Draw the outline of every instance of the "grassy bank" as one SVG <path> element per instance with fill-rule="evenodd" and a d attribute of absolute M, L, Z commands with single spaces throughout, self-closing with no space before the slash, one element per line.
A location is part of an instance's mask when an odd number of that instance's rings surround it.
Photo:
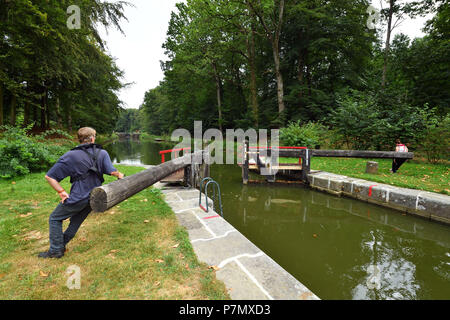
<path fill-rule="evenodd" d="M 48 216 L 58 203 L 58 196 L 48 185 L 42 173 L 28 175 L 15 181 L 7 180 L 0 180 L 0 299 L 229 299 L 224 284 L 216 279 L 214 271 L 204 264 L 198 262 L 192 248 L 186 231 L 178 225 L 175 215 L 163 200 L 159 190 L 150 188 L 143 191 L 105 213 L 89 215 L 73 240 L 68 244 L 68 251 L 63 258 L 46 260 L 37 258 L 37 253 L 48 249 Z M 67 268 L 73 265 L 79 266 L 81 273 L 81 290 L 69 290 L 65 284 L 69 276 L 66 272 Z M 121 171 L 128 175 L 138 172 L 141 168 L 118 166 Z M 62 185 L 67 189 L 70 187 L 68 181 L 63 181 Z M 105 184 L 115 179 L 108 177 Z"/>
<path fill-rule="evenodd" d="M 311 160 L 311 169 L 324 171 L 347 176 L 393 185 L 395 186 L 428 191 L 450 195 L 450 167 L 447 163 L 433 164 L 418 160 L 410 160 L 404 163 L 395 174 L 390 172 L 392 165 L 392 160 L 386 159 L 373 159 L 372 161 L 378 162 L 379 166 L 378 174 L 365 174 L 366 164 L 371 159 L 339 158 L 320 158 L 318 157 Z M 298 159 L 289 159 L 286 161 L 292 163 L 298 163 Z"/>

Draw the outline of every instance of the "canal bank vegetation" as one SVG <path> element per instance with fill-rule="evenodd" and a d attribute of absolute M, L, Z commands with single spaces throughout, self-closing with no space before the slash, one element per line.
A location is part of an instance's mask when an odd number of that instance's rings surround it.
<path fill-rule="evenodd" d="M 450 195 L 450 163 L 437 163 L 433 164 L 418 160 L 407 160 L 396 173 L 389 172 L 392 167 L 392 160 L 384 159 L 372 159 L 379 163 L 378 174 L 373 174 L 365 173 L 367 161 L 372 161 L 369 159 L 329 158 L 318 158 L 313 157 L 311 161 L 311 169 L 323 171 L 347 176 L 391 185 L 401 187 L 422 190 Z M 298 159 L 293 159 L 290 161 L 298 163 Z"/>
<path fill-rule="evenodd" d="M 8 126 L 0 126 L 0 178 L 6 179 L 18 176 L 23 176 L 33 172 L 39 172 L 49 169 L 63 154 L 76 145 L 74 138 L 66 132 L 61 130 L 49 130 L 37 135 L 32 135 L 27 133 L 31 128 L 32 124 L 25 128 Z"/>
<path fill-rule="evenodd" d="M 48 249 L 48 216 L 57 204 L 59 198 L 50 188 L 44 178 L 44 173 L 34 173 L 13 180 L 0 180 L 0 299 L 194 299 L 229 299 L 225 287 L 222 282 L 216 280 L 214 269 L 197 261 L 186 231 L 179 226 L 174 214 L 162 198 L 161 192 L 157 189 L 149 188 L 103 214 L 91 214 L 83 224 L 76 236 L 68 246 L 68 250 L 63 258 L 52 260 L 37 259 L 37 253 Z M 77 290 L 69 290 L 66 283 L 70 275 L 66 273 L 68 266 L 79 266 L 81 273 L 81 288 Z M 143 168 L 118 166 L 119 170 L 127 175 L 135 174 Z M 63 187 L 69 188 L 69 181 L 62 181 Z M 106 183 L 113 181 L 112 177 L 107 177 Z"/>

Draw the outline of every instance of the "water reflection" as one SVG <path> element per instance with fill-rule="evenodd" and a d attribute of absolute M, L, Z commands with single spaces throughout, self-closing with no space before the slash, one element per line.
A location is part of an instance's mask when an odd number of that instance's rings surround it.
<path fill-rule="evenodd" d="M 399 212 L 352 199 L 336 197 L 299 187 L 274 187 L 270 185 L 241 185 L 240 170 L 215 166 L 212 171 L 213 176 L 221 185 L 225 218 L 288 271 L 323 299 L 448 299 L 450 295 L 450 272 L 447 253 L 450 247 L 450 238 L 448 227 L 410 216 L 404 216 Z M 368 286 L 368 281 L 374 274 L 369 272 L 373 266 L 379 271 L 379 286 Z"/>
<path fill-rule="evenodd" d="M 138 165 L 142 164 L 149 165 L 156 165 L 161 163 L 161 156 L 159 155 L 159 151 L 169 149 L 174 145 L 170 143 L 158 143 L 147 141 L 142 142 L 139 140 L 124 139 L 108 144 L 105 148 L 110 155 L 112 161 L 115 163 L 130 165 Z M 170 154 L 166 154 L 166 160 L 170 160 Z"/>

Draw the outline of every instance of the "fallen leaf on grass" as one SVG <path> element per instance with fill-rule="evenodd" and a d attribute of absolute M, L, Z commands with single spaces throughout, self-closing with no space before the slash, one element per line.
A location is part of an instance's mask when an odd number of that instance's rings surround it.
<path fill-rule="evenodd" d="M 26 240 L 38 240 L 42 238 L 41 232 L 37 231 L 32 231 L 28 233 L 27 233 L 24 238 Z"/>
<path fill-rule="evenodd" d="M 116 253 L 120 251 L 118 250 L 114 250 L 116 249 L 112 250 L 111 249 L 110 253 Z"/>
<path fill-rule="evenodd" d="M 189 264 L 187 263 L 186 262 L 185 269 L 189 269 Z"/>
<path fill-rule="evenodd" d="M 159 281 L 158 281 L 154 283 L 155 288 L 156 287 L 160 286 L 161 282 Z"/>
<path fill-rule="evenodd" d="M 30 212 L 26 213 L 28 214 L 23 214 L 19 215 L 19 217 L 24 218 L 32 215 L 32 213 Z"/>
<path fill-rule="evenodd" d="M 172 248 L 176 248 L 180 245 L 178 244 L 176 244 L 171 247 Z"/>
<path fill-rule="evenodd" d="M 144 220 L 144 223 L 149 223 L 151 221 L 148 220 Z"/>
<path fill-rule="evenodd" d="M 48 277 L 49 275 L 49 273 L 45 273 L 44 271 L 40 270 L 39 273 L 41 277 Z"/>
<path fill-rule="evenodd" d="M 160 263 L 164 263 L 164 260 L 160 259 L 156 259 L 155 262 Z"/>
<path fill-rule="evenodd" d="M 0 274 L 0 279 L 1 279 L 7 275 L 5 274 Z"/>

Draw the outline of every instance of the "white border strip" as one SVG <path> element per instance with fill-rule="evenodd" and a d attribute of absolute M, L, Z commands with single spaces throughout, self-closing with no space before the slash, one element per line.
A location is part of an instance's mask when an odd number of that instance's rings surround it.
<path fill-rule="evenodd" d="M 266 295 L 269 300 L 274 300 L 274 299 L 262 286 L 257 280 L 238 259 L 241 258 L 245 257 L 250 258 L 254 258 L 259 257 L 264 255 L 264 252 L 260 251 L 259 253 L 255 254 L 243 254 L 228 258 L 222 261 L 218 266 L 218 268 L 222 268 L 231 262 L 235 262 L 250 279 L 262 292 L 265 296 Z"/>
<path fill-rule="evenodd" d="M 274 300 L 274 298 L 268 293 L 251 273 L 243 266 L 241 262 L 236 259 L 235 261 L 236 263 L 247 275 L 255 284 L 263 293 L 263 294 L 267 296 L 269 300 Z"/>
<path fill-rule="evenodd" d="M 204 239 L 203 238 L 192 240 L 190 241 L 193 243 L 201 241 L 207 242 L 205 241 L 211 241 L 217 239 L 223 238 L 228 236 L 230 233 L 238 231 L 235 228 L 234 230 L 230 230 L 225 233 L 224 235 L 218 236 L 212 238 Z"/>
<path fill-rule="evenodd" d="M 255 254 L 247 254 L 249 253 L 239 255 L 232 257 L 226 259 L 221 262 L 218 266 L 219 268 L 223 268 L 225 265 L 238 259 L 244 257 L 250 258 L 254 258 L 259 257 L 264 255 L 264 252 L 260 251 L 259 253 Z"/>
<path fill-rule="evenodd" d="M 199 217 L 193 212 L 191 210 L 191 212 L 200 222 L 211 235 L 215 238 L 217 238 L 217 236 L 207 225 L 204 221 L 204 220 Z"/>

